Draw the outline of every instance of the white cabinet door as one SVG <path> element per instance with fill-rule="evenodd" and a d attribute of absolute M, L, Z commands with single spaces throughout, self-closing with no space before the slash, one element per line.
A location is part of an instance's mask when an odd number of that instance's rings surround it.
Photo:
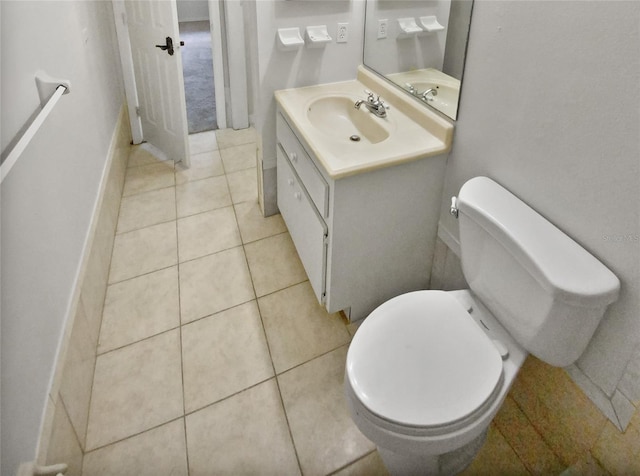
<path fill-rule="evenodd" d="M 278 205 L 315 294 L 319 302 L 324 302 L 326 267 L 326 258 L 327 246 L 326 242 L 327 226 L 319 216 L 315 208 L 311 203 L 307 194 L 280 147 L 278 145 L 277 156 L 277 166 L 278 188 L 277 195 Z"/>

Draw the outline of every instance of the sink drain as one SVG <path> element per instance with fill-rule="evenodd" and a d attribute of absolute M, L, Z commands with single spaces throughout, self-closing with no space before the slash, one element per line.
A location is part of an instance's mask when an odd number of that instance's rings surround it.
<path fill-rule="evenodd" d="M 360 136 L 353 134 L 355 135 L 351 135 L 349 139 L 352 141 L 357 142 L 361 140 Z"/>

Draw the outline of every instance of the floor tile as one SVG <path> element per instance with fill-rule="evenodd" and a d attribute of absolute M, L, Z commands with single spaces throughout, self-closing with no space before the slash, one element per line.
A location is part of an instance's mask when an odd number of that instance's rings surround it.
<path fill-rule="evenodd" d="M 237 247 L 180 264 L 179 268 L 180 276 L 181 318 L 184 323 L 222 311 L 254 299 L 255 297 L 248 268 L 242 247 Z"/>
<path fill-rule="evenodd" d="M 255 167 L 252 168 L 230 173 L 226 175 L 233 203 L 235 204 L 247 201 L 254 201 L 257 197 L 257 172 Z"/>
<path fill-rule="evenodd" d="M 123 197 L 147 191 L 169 187 L 175 185 L 174 167 L 173 162 L 160 162 L 152 164 L 129 168 L 126 175 L 124 184 Z"/>
<path fill-rule="evenodd" d="M 176 192 L 178 217 L 183 217 L 218 208 L 226 207 L 231 205 L 231 198 L 227 184 L 224 176 L 214 177 L 189 182 L 176 186 Z"/>
<path fill-rule="evenodd" d="M 174 476 L 187 475 L 186 443 L 185 439 L 184 420 L 181 418 L 127 439 L 88 453 L 84 456 L 83 476 L 121 476 L 125 475 L 148 476 L 169 475 Z"/>
<path fill-rule="evenodd" d="M 519 408 L 513 399 L 507 396 L 494 420 L 495 425 L 505 437 L 520 459 L 533 474 L 559 474 L 566 468 L 557 457 L 545 443 L 542 438 Z"/>
<path fill-rule="evenodd" d="M 375 445 L 362 435 L 351 419 L 344 396 L 344 371 L 348 347 L 344 346 L 278 376 L 278 380 L 285 409 L 300 462 L 303 474 L 308 475 L 326 475 L 361 457 L 375 449 Z"/>
<path fill-rule="evenodd" d="M 629 426 L 624 433 L 620 433 L 614 425 L 608 421 L 591 452 L 607 471 L 614 475 L 637 475 L 638 463 L 638 458 L 640 458 L 640 432 L 633 426 Z"/>
<path fill-rule="evenodd" d="M 191 181 L 210 177 L 224 175 L 224 170 L 219 151 L 214 150 L 196 154 L 192 154 L 190 158 L 190 167 L 186 168 L 180 164 L 176 165 L 176 184 L 182 184 Z"/>
<path fill-rule="evenodd" d="M 371 453 L 334 474 L 334 476 L 390 476 L 378 452 L 375 451 Z"/>
<path fill-rule="evenodd" d="M 358 329 L 364 320 L 359 320 L 361 321 L 351 322 L 347 325 L 347 329 L 352 338 L 354 337 Z"/>
<path fill-rule="evenodd" d="M 215 131 L 208 131 L 199 133 L 188 135 L 190 153 L 192 156 L 204 152 L 215 150 L 219 149 L 218 148 L 217 140 Z"/>
<path fill-rule="evenodd" d="M 59 393 L 62 401 L 57 403 L 61 406 L 63 401 L 68 416 L 81 444 L 84 445 L 87 425 L 96 357 L 95 346 L 89 325 L 86 319 L 83 307 L 80 303 L 74 320 L 64 362 L 62 378 L 60 384 Z"/>
<path fill-rule="evenodd" d="M 186 412 L 191 412 L 273 377 L 273 369 L 256 301 L 247 303 L 186 325 L 182 329 L 182 337 L 185 407 Z"/>
<path fill-rule="evenodd" d="M 489 428 L 487 439 L 484 445 L 471 465 L 459 474 L 462 476 L 491 476 L 498 475 L 521 476 L 529 476 L 530 474 L 499 430 L 492 424 Z"/>
<path fill-rule="evenodd" d="M 114 283 L 177 264 L 177 245 L 176 226 L 175 222 L 168 222 L 117 235 L 114 241 L 113 253 L 109 278 L 109 283 Z"/>
<path fill-rule="evenodd" d="M 217 142 L 220 149 L 221 149 L 257 141 L 257 135 L 256 130 L 252 127 L 238 130 L 230 129 L 220 129 L 216 131 Z"/>
<path fill-rule="evenodd" d="M 136 166 L 155 164 L 163 161 L 144 148 L 144 144 L 139 144 L 141 145 L 132 146 L 131 151 L 128 162 L 128 167 L 138 167 Z"/>
<path fill-rule="evenodd" d="M 175 220 L 176 216 L 175 187 L 168 187 L 162 189 L 146 192 L 123 198 L 121 204 L 117 227 L 117 233 L 122 233 L 173 220 Z"/>
<path fill-rule="evenodd" d="M 299 258 L 292 240 L 287 232 L 247 244 L 245 250 L 257 296 L 262 296 L 299 283 L 308 279 L 302 263 Z"/>
<path fill-rule="evenodd" d="M 263 217 L 259 204 L 256 200 L 239 203 L 234 205 L 237 219 L 243 243 L 247 243 L 288 231 L 280 213 L 269 217 Z"/>
<path fill-rule="evenodd" d="M 246 144 L 229 147 L 221 150 L 220 153 L 223 163 L 225 172 L 229 173 L 237 171 L 256 167 L 256 159 L 257 147 L 254 141 Z"/>
<path fill-rule="evenodd" d="M 274 365 L 277 373 L 284 371 L 345 344 L 350 341 L 350 336 L 343 321 L 338 314 L 328 314 L 324 308 L 318 303 L 308 281 L 258 299 L 260 309 Z"/>
<path fill-rule="evenodd" d="M 178 219 L 178 228 L 179 260 L 182 262 L 238 246 L 242 244 L 233 207 L 226 207 Z"/>
<path fill-rule="evenodd" d="M 54 411 L 51 437 L 47 452 L 45 464 L 50 465 L 65 462 L 68 466 L 68 475 L 74 474 L 78 475 L 81 473 L 83 458 L 83 452 L 68 416 L 62 402 L 58 401 Z"/>
<path fill-rule="evenodd" d="M 563 369 L 551 366 L 530 355 L 525 361 L 512 386 L 509 394 L 515 401 L 546 443 L 565 465 L 570 465 L 579 459 L 594 446 L 607 420 L 604 416 L 569 377 Z"/>
<path fill-rule="evenodd" d="M 186 416 L 187 445 L 189 461 L 190 476 L 206 476 L 214 474 L 229 475 L 293 475 L 300 474 L 275 380 L 270 380 L 199 411 Z"/>
<path fill-rule="evenodd" d="M 177 265 L 162 270 L 111 285 L 107 289 L 98 348 L 98 353 L 102 353 L 146 338 L 176 327 L 180 324 L 179 310 L 178 279 Z"/>
<path fill-rule="evenodd" d="M 147 430 L 183 415 L 183 401 L 179 331 L 173 330 L 97 357 L 87 436 L 87 450 L 94 449 Z"/>
<path fill-rule="evenodd" d="M 586 453 L 580 460 L 575 462 L 561 473 L 561 476 L 610 476 L 611 473 L 604 469 L 601 465 L 590 453 Z M 636 475 L 640 474 L 639 470 L 628 473 Z"/>

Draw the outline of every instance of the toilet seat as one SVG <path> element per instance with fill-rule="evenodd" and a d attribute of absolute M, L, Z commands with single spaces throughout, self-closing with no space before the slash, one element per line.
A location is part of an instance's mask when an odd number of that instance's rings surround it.
<path fill-rule="evenodd" d="M 503 375 L 502 359 L 498 350 L 470 316 L 457 299 L 448 293 L 440 291 L 420 291 L 402 295 L 387 301 L 372 312 L 358 330 L 350 346 L 347 358 L 347 378 L 355 396 L 372 414 L 395 425 L 407 427 L 432 428 L 447 427 L 468 419 L 496 398 Z"/>

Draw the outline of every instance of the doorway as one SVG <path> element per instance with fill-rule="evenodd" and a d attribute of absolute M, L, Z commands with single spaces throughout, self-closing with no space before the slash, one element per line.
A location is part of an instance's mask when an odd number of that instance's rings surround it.
<path fill-rule="evenodd" d="M 178 0 L 177 4 L 180 38 L 184 43 L 182 50 L 182 61 L 188 129 L 188 134 L 193 134 L 218 129 L 216 114 L 216 100 L 213 67 L 214 67 L 211 37 L 211 28 L 209 16 L 209 6 L 207 0 L 191 1 Z"/>

